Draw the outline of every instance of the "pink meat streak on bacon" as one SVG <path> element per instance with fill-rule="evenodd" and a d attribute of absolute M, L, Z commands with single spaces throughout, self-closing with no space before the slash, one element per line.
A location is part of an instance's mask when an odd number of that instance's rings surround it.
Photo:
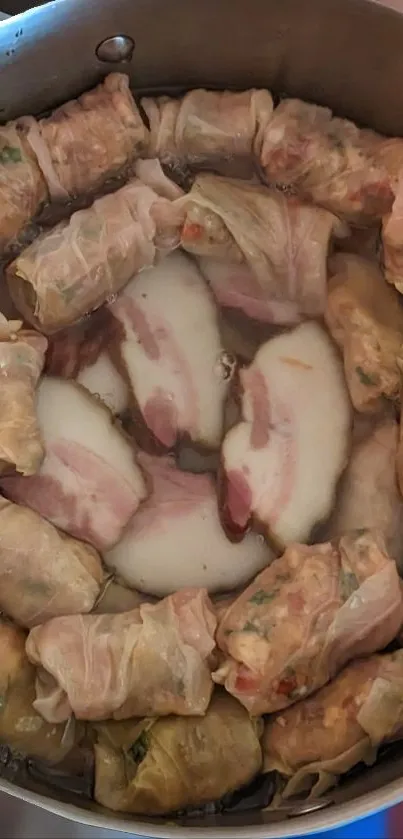
<path fill-rule="evenodd" d="M 192 510 L 203 504 L 215 494 L 214 484 L 210 476 L 206 474 L 194 474 L 180 471 L 175 465 L 172 457 L 154 457 L 140 451 L 137 458 L 139 464 L 151 480 L 152 491 L 147 499 L 141 505 L 136 515 L 131 520 L 127 531 L 133 535 L 142 533 L 148 530 L 164 530 L 167 522 L 169 527 L 171 520 L 183 516 L 188 516 Z"/>
<path fill-rule="evenodd" d="M 278 446 L 281 452 L 279 459 L 281 463 L 280 473 L 275 485 L 275 491 L 271 488 L 271 502 L 265 517 L 265 523 L 274 528 L 292 495 L 296 474 L 297 449 L 295 424 L 292 409 L 276 398 L 275 405 L 271 406 L 267 381 L 260 370 L 252 366 L 241 372 L 241 380 L 244 391 L 247 391 L 251 404 L 252 415 L 250 437 L 251 449 L 261 449 L 263 458 L 265 446 Z M 245 530 L 253 511 L 253 490 L 249 478 L 250 471 L 246 463 L 242 469 L 229 469 L 225 476 L 224 509 L 224 521 L 230 520 L 229 532 Z"/>
<path fill-rule="evenodd" d="M 143 349 L 148 358 L 152 360 L 158 360 L 160 357 L 160 348 L 151 328 L 143 312 L 130 295 L 123 293 L 111 308 L 113 314 L 122 319 L 127 318 Z"/>
<path fill-rule="evenodd" d="M 144 405 L 138 405 L 147 425 L 158 441 L 168 448 L 172 448 L 178 438 L 178 433 L 186 431 L 197 438 L 199 409 L 197 388 L 194 383 L 192 372 L 186 356 L 172 332 L 163 321 L 156 317 L 151 325 L 140 306 L 127 294 L 123 293 L 117 302 L 111 306 L 111 311 L 132 329 L 138 337 L 144 351 L 150 360 L 157 361 L 161 358 L 169 362 L 176 375 L 181 381 L 181 395 L 183 399 L 183 409 L 175 405 L 175 395 L 164 390 L 162 383 Z"/>
<path fill-rule="evenodd" d="M 35 510 L 54 524 L 77 538 L 88 542 L 101 550 L 108 549 L 117 542 L 123 529 L 138 507 L 140 500 L 128 481 L 103 459 L 80 444 L 72 441 L 59 440 L 48 446 L 46 458 L 42 468 L 42 473 L 22 479 L 18 477 L 2 480 L 2 486 L 8 496 L 15 501 L 23 503 Z"/>

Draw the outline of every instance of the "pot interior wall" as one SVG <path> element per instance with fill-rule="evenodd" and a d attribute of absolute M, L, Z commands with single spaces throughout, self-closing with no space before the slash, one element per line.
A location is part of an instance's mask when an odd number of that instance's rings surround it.
<path fill-rule="evenodd" d="M 40 113 L 88 88 L 113 69 L 129 73 L 134 88 L 141 92 L 182 90 L 196 86 L 245 88 L 257 85 L 330 106 L 338 113 L 389 134 L 403 134 L 403 16 L 384 4 L 365 0 L 204 0 L 200 4 L 183 0 L 81 0 L 55 0 L 11 19 L 0 26 L 0 121 L 4 121 L 23 113 Z M 146 820 L 126 821 L 69 794 L 47 788 L 37 782 L 16 775 L 11 779 L 32 792 L 24 794 L 32 801 L 37 793 L 48 796 L 47 807 L 65 811 L 70 816 L 99 824 L 157 836 L 198 834 L 208 827 L 212 835 L 242 836 L 251 835 L 250 828 L 256 825 L 255 836 L 281 836 L 327 828 L 342 819 L 352 818 L 403 797 L 398 779 L 403 776 L 403 748 L 394 748 L 373 768 L 354 774 L 331 795 L 335 803 L 321 813 L 289 820 L 284 812 L 276 815 L 254 811 L 183 821 L 182 828 Z M 96 48 L 103 39 L 116 34 L 127 34 L 135 40 L 133 60 L 127 64 L 105 64 L 97 60 Z M 3 2 L 2 10 L 13 14 L 24 8 L 24 2 Z M 0 788 L 7 789 L 7 783 L 0 782 Z"/>

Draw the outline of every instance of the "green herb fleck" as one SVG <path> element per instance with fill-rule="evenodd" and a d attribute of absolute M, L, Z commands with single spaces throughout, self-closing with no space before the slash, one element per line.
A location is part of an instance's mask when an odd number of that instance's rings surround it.
<path fill-rule="evenodd" d="M 224 632 L 224 636 L 230 636 L 232 634 L 233 630 L 231 629 L 225 629 Z"/>
<path fill-rule="evenodd" d="M 11 163 L 17 163 L 22 161 L 22 157 L 20 149 L 17 147 L 13 147 L 6 144 L 0 151 L 0 162 L 4 164 Z"/>
<path fill-rule="evenodd" d="M 129 753 L 137 765 L 140 765 L 146 756 L 149 748 L 150 743 L 150 739 L 147 731 L 143 731 L 129 749 Z"/>
<path fill-rule="evenodd" d="M 377 375 L 372 375 L 364 371 L 361 366 L 356 366 L 356 372 L 359 378 L 361 383 L 366 386 L 375 386 L 379 383 L 379 379 Z"/>
<path fill-rule="evenodd" d="M 347 601 L 352 594 L 358 589 L 359 585 L 358 580 L 356 576 L 353 572 L 347 572 L 341 569 L 339 579 L 339 585 L 341 594 L 343 601 Z"/>
<path fill-rule="evenodd" d="M 243 629 L 244 632 L 255 632 L 255 633 L 259 634 L 259 629 L 257 625 L 250 621 L 247 621 L 244 626 Z"/>
<path fill-rule="evenodd" d="M 259 606 L 272 601 L 276 596 L 278 592 L 277 590 L 271 592 L 267 592 L 261 588 L 250 598 L 248 602 Z"/>

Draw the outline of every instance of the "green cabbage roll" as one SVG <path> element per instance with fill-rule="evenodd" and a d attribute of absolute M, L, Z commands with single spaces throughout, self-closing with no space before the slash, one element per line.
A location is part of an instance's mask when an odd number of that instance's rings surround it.
<path fill-rule="evenodd" d="M 113 810 L 154 815 L 161 814 L 201 805 L 217 799 L 251 781 L 261 768 L 260 721 L 252 719 L 237 701 L 225 694 L 215 694 L 205 717 L 150 719 L 141 721 L 109 722 L 96 725 L 95 766 L 95 798 L 97 802 Z"/>

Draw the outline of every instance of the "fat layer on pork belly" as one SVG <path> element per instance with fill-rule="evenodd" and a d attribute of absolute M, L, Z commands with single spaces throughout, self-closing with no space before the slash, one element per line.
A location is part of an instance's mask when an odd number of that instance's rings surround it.
<path fill-rule="evenodd" d="M 118 541 L 124 528 L 146 495 L 146 489 L 141 470 L 136 462 L 133 446 L 122 434 L 107 408 L 76 383 L 45 376 L 38 387 L 37 412 L 46 451 L 46 456 L 38 473 L 28 479 L 7 478 L 2 481 L 2 487 L 9 498 L 26 504 L 62 529 L 100 549 L 107 549 Z"/>
<path fill-rule="evenodd" d="M 251 365 L 240 371 L 242 420 L 227 433 L 222 448 L 222 486 L 221 499 L 222 519 L 228 533 L 236 539 L 243 535 L 251 520 L 257 521 L 264 531 L 281 543 L 297 540 L 306 542 L 314 525 L 328 516 L 333 505 L 336 484 L 346 464 L 350 433 L 351 411 L 341 365 L 331 341 L 318 324 L 311 322 L 300 326 L 263 344 L 258 351 Z"/>
<path fill-rule="evenodd" d="M 223 434 L 224 408 L 235 362 L 224 350 L 221 342 L 217 309 L 209 289 L 194 263 L 185 254 L 177 253 L 167 257 L 152 270 L 142 272 L 130 282 L 114 304 L 109 307 L 113 316 L 121 325 L 120 338 L 117 342 L 120 363 L 134 399 L 139 417 L 149 436 L 151 447 L 170 449 L 184 436 L 211 448 L 219 447 Z"/>
<path fill-rule="evenodd" d="M 189 585 L 204 586 L 211 592 L 232 589 L 246 582 L 256 572 L 270 563 L 272 555 L 262 537 L 251 533 L 240 544 L 233 544 L 226 537 L 220 524 L 214 479 L 210 475 L 185 473 L 176 468 L 172 458 L 151 456 L 139 452 L 138 460 L 148 478 L 151 490 L 149 498 L 143 503 L 129 524 L 118 544 L 104 555 L 105 564 L 129 585 L 155 595 L 164 596 Z"/>

